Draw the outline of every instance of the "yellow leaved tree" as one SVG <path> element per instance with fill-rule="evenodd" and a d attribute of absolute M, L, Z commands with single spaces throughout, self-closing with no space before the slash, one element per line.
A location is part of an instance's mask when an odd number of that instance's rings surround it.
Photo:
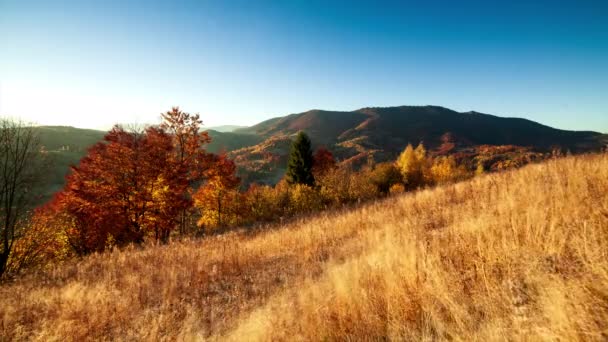
<path fill-rule="evenodd" d="M 416 188 L 425 184 L 425 175 L 427 167 L 426 154 L 426 150 L 421 142 L 415 150 L 411 144 L 408 144 L 404 151 L 399 156 L 396 161 L 396 164 L 403 178 L 404 183 L 407 188 Z"/>
<path fill-rule="evenodd" d="M 223 154 L 214 158 L 216 159 L 206 173 L 207 181 L 193 196 L 195 205 L 199 210 L 201 216 L 198 222 L 199 227 L 205 229 L 209 229 L 221 227 L 228 225 L 235 224 L 238 218 L 238 205 L 240 201 L 238 187 L 240 180 L 235 174 L 236 170 L 236 165 Z"/>
<path fill-rule="evenodd" d="M 458 164 L 453 156 L 443 156 L 435 159 L 430 169 L 430 174 L 432 181 L 436 184 L 443 184 L 457 181 L 465 179 L 469 176 L 469 172 L 464 165 L 458 165 Z"/>

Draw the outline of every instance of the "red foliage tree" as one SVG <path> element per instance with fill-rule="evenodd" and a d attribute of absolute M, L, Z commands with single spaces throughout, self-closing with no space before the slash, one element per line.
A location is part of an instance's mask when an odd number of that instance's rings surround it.
<path fill-rule="evenodd" d="M 143 131 L 128 131 L 116 125 L 105 137 L 103 141 L 93 146 L 77 167 L 73 167 L 64 190 L 57 199 L 74 219 L 74 225 L 68 235 L 71 244 L 78 253 L 83 254 L 103 250 L 108 243 L 124 244 L 133 242 L 140 243 L 146 234 L 153 235 L 157 241 L 167 241 L 170 232 L 176 223 L 176 218 L 180 210 L 188 204 L 182 195 L 188 185 L 187 169 L 172 158 L 173 147 L 171 135 L 161 128 L 151 126 Z"/>
<path fill-rule="evenodd" d="M 171 162 L 186 170 L 185 173 L 186 180 L 190 186 L 186 187 L 181 195 L 183 201 L 186 201 L 187 205 L 183 207 L 179 215 L 179 230 L 181 234 L 185 233 L 189 214 L 188 208 L 192 207 L 192 190 L 202 183 L 205 173 L 213 158 L 213 156 L 205 152 L 204 146 L 211 141 L 210 137 L 206 131 L 201 131 L 202 121 L 198 114 L 190 114 L 182 111 L 177 107 L 173 107 L 171 110 L 161 114 L 162 120 L 160 128 L 166 131 L 171 135 L 173 147 L 171 155 Z"/>
<path fill-rule="evenodd" d="M 318 148 L 313 157 L 313 173 L 315 177 L 324 175 L 327 171 L 332 169 L 336 167 L 336 162 L 333 155 L 329 150 L 324 147 Z"/>

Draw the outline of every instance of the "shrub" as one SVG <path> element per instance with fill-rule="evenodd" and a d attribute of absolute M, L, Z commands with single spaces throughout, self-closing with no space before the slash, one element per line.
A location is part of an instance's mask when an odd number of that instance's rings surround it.
<path fill-rule="evenodd" d="M 290 214 L 297 214 L 315 211 L 320 210 L 323 206 L 322 198 L 319 191 L 310 186 L 302 184 L 296 184 L 291 187 L 289 192 L 290 206 Z"/>
<path fill-rule="evenodd" d="M 396 184 L 402 182 L 403 178 L 396 165 L 392 163 L 386 162 L 375 165 L 375 166 L 371 172 L 370 177 L 371 182 L 376 186 L 378 192 L 384 195 L 388 194 L 391 187 Z"/>

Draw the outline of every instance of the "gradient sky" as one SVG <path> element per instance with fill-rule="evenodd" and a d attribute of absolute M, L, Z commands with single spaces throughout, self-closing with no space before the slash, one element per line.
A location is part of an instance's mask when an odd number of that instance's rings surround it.
<path fill-rule="evenodd" d="M 56 1 L 0 0 L 0 114 L 26 118 L 36 123 L 106 129 L 116 122 L 157 123 L 160 113 L 177 104 L 189 112 L 200 112 L 206 125 L 252 124 L 271 117 L 312 109 L 351 110 L 368 106 L 418 105 L 435 104 L 461 111 L 473 110 L 504 116 L 524 117 L 559 128 L 608 132 L 608 1 L 488 1 L 306 1 L 302 0 L 266 1 Z"/>

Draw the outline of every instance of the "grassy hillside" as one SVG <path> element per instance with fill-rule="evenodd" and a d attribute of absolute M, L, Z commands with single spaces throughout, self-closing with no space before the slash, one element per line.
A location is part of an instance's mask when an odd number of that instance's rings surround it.
<path fill-rule="evenodd" d="M 465 340 L 606 340 L 608 325 L 608 154 L 565 158 L 528 166 L 516 171 L 482 176 L 462 183 L 394 197 L 355 209 L 328 213 L 253 232 L 244 231 L 190 241 L 90 256 L 80 261 L 26 277 L 0 286 L 0 339 L 67 340 L 161 339 L 296 340 L 409 340 L 442 339 Z"/>

